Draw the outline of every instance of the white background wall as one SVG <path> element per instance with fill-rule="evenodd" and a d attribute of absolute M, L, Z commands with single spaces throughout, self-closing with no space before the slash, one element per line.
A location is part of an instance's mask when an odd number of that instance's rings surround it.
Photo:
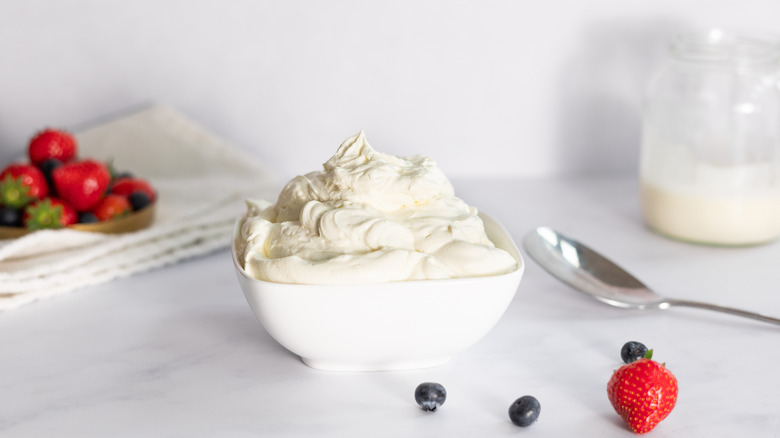
<path fill-rule="evenodd" d="M 721 26 L 745 31 L 780 32 L 780 0 L 686 0 L 410 1 L 331 1 L 105 0 L 0 0 L 0 160 L 5 161 L 18 157 L 32 133 L 47 125 L 76 129 L 93 120 L 148 103 L 168 104 L 281 173 L 285 177 L 319 168 L 343 139 L 363 128 L 376 150 L 401 155 L 431 155 L 450 176 L 533 176 L 605 172 L 636 173 L 641 89 L 663 53 L 665 40 L 678 29 L 693 26 Z"/>

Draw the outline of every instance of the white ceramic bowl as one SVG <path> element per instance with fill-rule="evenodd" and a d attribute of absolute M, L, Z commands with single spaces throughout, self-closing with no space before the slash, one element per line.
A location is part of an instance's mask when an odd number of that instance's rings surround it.
<path fill-rule="evenodd" d="M 427 280 L 358 285 L 310 285 L 273 283 L 252 278 L 244 269 L 236 254 L 236 237 L 240 235 L 242 217 L 237 221 L 233 238 L 233 260 L 243 292 L 255 315 L 271 336 L 285 348 L 301 357 L 304 363 L 318 369 L 349 371 L 395 370 L 431 367 L 445 363 L 455 354 L 473 345 L 491 330 L 501 317 L 515 295 L 524 270 L 523 260 L 511 237 L 493 217 L 482 214 L 489 239 L 497 246 L 509 252 L 517 261 L 517 270 L 503 275 L 441 280 Z"/>

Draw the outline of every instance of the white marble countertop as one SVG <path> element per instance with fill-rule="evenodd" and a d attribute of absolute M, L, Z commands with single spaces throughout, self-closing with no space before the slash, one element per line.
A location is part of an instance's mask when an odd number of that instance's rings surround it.
<path fill-rule="evenodd" d="M 604 389 L 612 371 L 620 365 L 619 349 L 626 340 L 638 340 L 655 349 L 655 358 L 666 363 L 679 379 L 680 391 L 676 409 L 650 436 L 780 437 L 780 372 L 780 327 L 701 310 L 679 309 L 650 313 L 617 309 L 600 304 L 556 281 L 526 256 L 527 271 L 514 300 L 501 322 L 482 340 L 444 366 L 416 371 L 353 373 L 326 372 L 310 369 L 272 340 L 253 316 L 239 288 L 227 249 L 208 256 L 0 313 L 0 436 L 223 437 L 312 437 L 518 436 L 632 437 L 610 406 Z M 598 249 L 653 288 L 668 296 L 711 301 L 780 316 L 780 243 L 744 248 L 703 247 L 670 241 L 649 232 L 641 224 L 633 178 L 600 178 L 571 180 L 454 180 L 458 195 L 501 220 L 516 240 L 536 225 L 550 225 Z M 512 401 L 525 394 L 535 395 L 543 406 L 538 422 L 522 431 L 508 421 L 507 410 Z M 413 390 L 422 381 L 439 381 L 449 390 L 446 404 L 434 414 L 424 412 L 414 403 Z"/>

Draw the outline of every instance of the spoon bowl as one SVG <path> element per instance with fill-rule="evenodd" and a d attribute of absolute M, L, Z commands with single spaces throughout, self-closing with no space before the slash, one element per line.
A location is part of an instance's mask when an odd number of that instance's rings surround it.
<path fill-rule="evenodd" d="M 683 306 L 718 311 L 780 325 L 780 319 L 738 309 L 695 301 L 667 298 L 655 292 L 615 263 L 583 244 L 548 227 L 539 227 L 525 234 L 522 243 L 523 247 L 530 257 L 549 273 L 575 289 L 609 305 L 622 308 L 646 310 L 647 309 L 664 310 L 674 306 Z"/>

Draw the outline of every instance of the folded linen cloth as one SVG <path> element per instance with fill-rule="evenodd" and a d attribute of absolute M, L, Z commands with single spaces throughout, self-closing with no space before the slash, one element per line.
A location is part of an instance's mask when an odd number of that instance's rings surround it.
<path fill-rule="evenodd" d="M 118 170 L 126 170 L 149 181 L 158 192 L 155 219 L 150 227 L 133 232 L 113 235 L 63 229 L 38 231 L 16 239 L 0 240 L 0 310 L 12 309 L 34 301 L 66 293 L 83 286 L 96 284 L 174 263 L 184 259 L 208 253 L 229 246 L 234 222 L 245 208 L 244 199 L 254 197 L 271 198 L 279 187 L 271 173 L 235 149 L 169 108 L 155 106 L 116 120 L 90 128 L 76 134 L 80 156 L 111 161 Z"/>

